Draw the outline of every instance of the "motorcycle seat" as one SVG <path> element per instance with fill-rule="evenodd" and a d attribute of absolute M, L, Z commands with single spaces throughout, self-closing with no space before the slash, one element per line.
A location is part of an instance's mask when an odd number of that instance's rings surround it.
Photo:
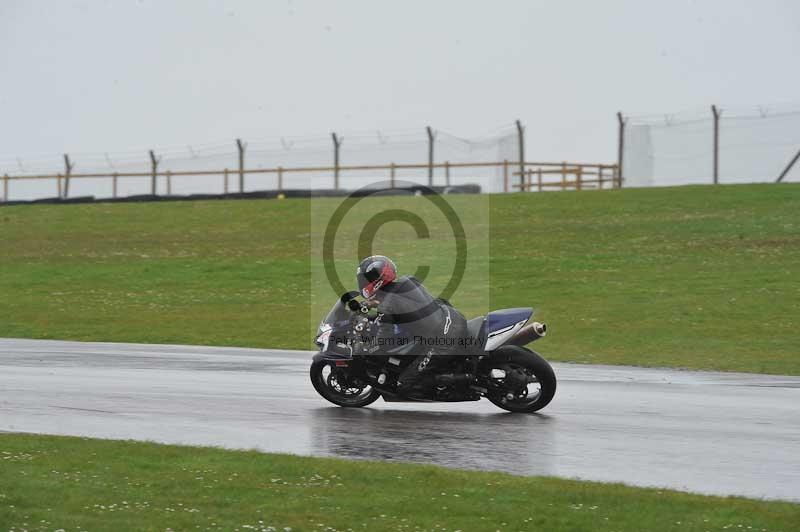
<path fill-rule="evenodd" d="M 477 342 L 483 339 L 485 335 L 485 316 L 480 316 L 467 321 L 467 331 L 469 336 Z"/>

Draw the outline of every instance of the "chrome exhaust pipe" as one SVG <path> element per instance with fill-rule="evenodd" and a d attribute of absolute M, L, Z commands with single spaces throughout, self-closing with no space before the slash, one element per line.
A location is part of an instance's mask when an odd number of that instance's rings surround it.
<path fill-rule="evenodd" d="M 538 322 L 534 322 L 527 325 L 518 331 L 505 345 L 512 345 L 523 346 L 528 344 L 545 336 L 547 332 L 547 328 L 546 324 Z"/>

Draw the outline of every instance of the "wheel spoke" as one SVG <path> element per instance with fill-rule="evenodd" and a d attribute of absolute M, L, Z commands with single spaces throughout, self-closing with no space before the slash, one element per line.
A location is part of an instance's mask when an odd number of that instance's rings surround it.
<path fill-rule="evenodd" d="M 320 395 L 328 401 L 340 406 L 351 407 L 362 407 L 370 404 L 380 397 L 380 393 L 367 383 L 350 375 L 348 368 L 341 368 L 327 362 L 316 362 L 311 366 L 310 375 L 313 386 Z"/>
<path fill-rule="evenodd" d="M 367 395 L 369 395 L 372 391 L 371 387 L 355 379 L 351 380 L 345 372 L 330 367 L 327 377 L 323 376 L 326 385 L 329 389 L 343 400 L 348 401 L 356 401 Z"/>
<path fill-rule="evenodd" d="M 525 381 L 527 386 L 524 389 L 514 390 L 507 389 L 503 391 L 503 398 L 500 400 L 505 404 L 515 404 L 523 406 L 532 404 L 536 402 L 541 394 L 541 385 L 540 381 L 530 369 L 513 363 L 507 363 L 501 368 L 497 368 L 505 370 L 507 374 L 517 371 L 521 371 L 525 373 L 526 377 Z M 508 393 L 513 393 L 516 397 L 513 399 L 509 399 L 504 395 Z"/>

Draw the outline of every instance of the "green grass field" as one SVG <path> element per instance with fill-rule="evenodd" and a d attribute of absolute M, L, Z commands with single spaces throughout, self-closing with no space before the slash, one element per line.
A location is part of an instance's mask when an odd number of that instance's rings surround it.
<path fill-rule="evenodd" d="M 516 477 L 498 473 L 466 472 L 427 466 L 351 461 L 87 439 L 0 434 L 0 527 L 4 530 L 313 530 L 413 530 L 516 531 L 520 530 L 573 531 L 695 531 L 742 530 L 778 532 L 796 530 L 800 519 L 800 505 L 735 498 L 708 497 L 670 491 L 537 477 Z"/>
<path fill-rule="evenodd" d="M 470 251 L 467 281 L 452 299 L 469 317 L 493 308 L 534 305 L 551 327 L 551 335 L 536 346 L 550 360 L 800 374 L 797 335 L 800 319 L 800 186 L 787 184 L 447 197 L 467 226 Z M 311 329 L 320 312 L 309 304 L 320 283 L 318 263 L 310 260 L 310 245 L 322 237 L 312 221 L 336 201 L 258 200 L 3 207 L 0 215 L 0 336 L 105 341 L 150 342 L 311 349 Z M 427 284 L 437 291 L 445 282 L 453 265 L 447 235 L 435 230 L 429 239 L 420 239 L 406 226 L 395 221 L 379 232 L 376 249 L 396 257 L 401 268 L 413 271 L 419 263 L 432 265 Z M 422 198 L 371 199 L 367 209 L 419 208 Z M 345 279 L 352 278 L 357 254 L 353 244 L 347 253 L 337 251 L 336 263 Z M 344 232 L 355 243 L 357 222 Z"/>

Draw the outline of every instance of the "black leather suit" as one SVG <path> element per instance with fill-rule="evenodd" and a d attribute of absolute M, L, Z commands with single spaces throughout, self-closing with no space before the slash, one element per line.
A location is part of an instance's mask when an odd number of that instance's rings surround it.
<path fill-rule="evenodd" d="M 374 298 L 378 303 L 378 313 L 382 315 L 381 322 L 384 327 L 398 325 L 402 331 L 408 343 L 421 344 L 425 350 L 425 354 L 418 355 L 400 375 L 398 381 L 398 392 L 405 395 L 420 382 L 424 373 L 434 365 L 437 356 L 447 355 L 458 350 L 460 346 L 458 340 L 466 336 L 467 327 L 465 317 L 445 301 L 434 298 L 418 280 L 411 276 L 403 276 L 378 290 Z"/>

